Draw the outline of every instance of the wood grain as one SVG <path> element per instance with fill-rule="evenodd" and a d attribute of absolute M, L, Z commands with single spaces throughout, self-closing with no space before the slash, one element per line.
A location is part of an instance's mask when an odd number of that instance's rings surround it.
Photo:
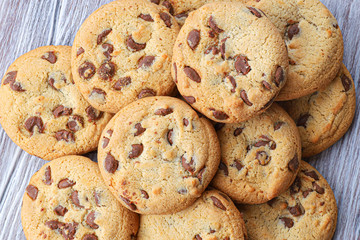
<path fill-rule="evenodd" d="M 111 1 L 90 0 L 0 0 L 0 77 L 4 74 L 9 65 L 18 57 L 32 49 L 45 45 L 71 45 L 77 30 L 86 17 L 100 6 Z M 359 165 L 360 157 L 360 127 L 359 118 L 356 113 L 353 125 L 348 133 L 341 140 L 328 150 L 308 160 L 315 167 L 319 170 L 328 181 L 335 193 L 339 209 L 338 224 L 334 239 L 345 240 L 360 239 L 360 169 Z M 46 162 L 23 151 L 12 142 L 1 127 L 0 135 L 0 239 L 25 239 L 21 225 L 20 212 L 23 193 L 31 176 Z M 360 0 L 321 0 L 329 8 L 336 17 L 343 32 L 345 47 L 344 62 L 353 76 L 356 86 L 356 92 L 359 93 L 360 60 Z M 96 159 L 96 154 L 90 154 L 91 159 Z M 359 103 L 356 111 L 359 112 Z"/>

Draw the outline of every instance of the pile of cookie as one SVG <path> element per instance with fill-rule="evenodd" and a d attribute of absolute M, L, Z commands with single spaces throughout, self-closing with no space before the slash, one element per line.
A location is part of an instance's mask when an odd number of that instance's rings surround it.
<path fill-rule="evenodd" d="M 9 68 L 3 79 L 0 91 L 0 122 L 10 138 L 24 150 L 43 159 L 52 161 L 46 164 L 32 177 L 24 195 L 21 216 L 26 239 L 187 239 L 191 240 L 220 239 L 331 239 L 335 231 L 337 218 L 337 204 L 330 186 L 317 170 L 301 159 L 315 155 L 328 148 L 343 136 L 351 124 L 355 110 L 355 87 L 350 74 L 343 64 L 343 40 L 337 21 L 323 4 L 317 0 L 236 0 L 230 1 L 202 0 L 118 0 L 105 5 L 90 15 L 80 27 L 72 46 L 45 46 L 31 51 L 18 58 Z M 98 164 L 80 155 L 97 149 Z"/>

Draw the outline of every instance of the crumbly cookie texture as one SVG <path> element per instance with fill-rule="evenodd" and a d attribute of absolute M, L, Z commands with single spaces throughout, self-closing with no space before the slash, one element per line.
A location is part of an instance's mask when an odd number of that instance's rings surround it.
<path fill-rule="evenodd" d="M 289 65 L 288 80 L 276 100 L 281 101 L 295 99 L 312 93 L 330 84 L 337 74 L 342 65 L 344 44 L 341 31 L 335 18 L 327 8 L 318 0 L 288 0 L 284 1 L 274 0 L 252 0 L 247 3 L 255 7 L 259 8 L 264 12 L 280 31 L 287 45 L 289 57 Z"/>
<path fill-rule="evenodd" d="M 126 1 L 115 1 L 103 6 L 89 16 L 81 26 L 75 38 L 72 50 L 72 71 L 75 82 L 79 90 L 91 105 L 100 110 L 113 113 L 117 112 L 126 105 L 138 99 L 150 96 L 161 95 L 169 95 L 173 93 L 175 86 L 171 76 L 171 68 L 172 48 L 179 30 L 177 22 L 167 11 L 165 7 L 153 5 L 146 0 L 130 0 Z"/>
<path fill-rule="evenodd" d="M 109 188 L 122 204 L 131 210 L 143 214 L 163 214 L 177 212 L 191 205 L 203 192 L 217 171 L 220 159 L 220 148 L 216 133 L 210 122 L 204 118 L 199 118 L 195 111 L 184 102 L 178 99 L 169 97 L 149 97 L 132 103 L 118 112 L 105 128 L 98 149 L 98 161 L 101 172 Z"/>
<path fill-rule="evenodd" d="M 140 220 L 140 227 L 137 240 L 148 240 L 152 239 L 165 240 L 169 239 L 178 240 L 213 240 L 217 239 L 232 240 L 243 240 L 248 239 L 247 234 L 241 214 L 229 198 L 224 194 L 216 190 L 210 190 L 203 193 L 203 195 L 192 205 L 188 208 L 172 215 L 141 215 Z"/>
<path fill-rule="evenodd" d="M 337 207 L 334 195 L 328 183 L 318 171 L 310 165 L 303 161 L 301 164 L 301 169 L 293 185 L 283 194 L 269 202 L 259 205 L 239 205 L 238 207 L 243 216 L 250 240 L 277 239 L 291 240 L 292 239 L 301 239 L 316 240 L 320 239 L 327 240 L 331 240 L 335 231 L 337 220 Z"/>
<path fill-rule="evenodd" d="M 266 202 L 276 197 L 288 189 L 294 180 L 300 168 L 301 152 L 301 141 L 298 131 L 294 122 L 288 114 L 280 107 L 275 103 L 267 111 L 245 122 L 234 124 L 226 124 L 217 132 L 221 147 L 221 162 L 217 173 L 211 184 L 211 185 L 227 194 L 233 200 L 238 203 L 257 204 Z"/>
<path fill-rule="evenodd" d="M 49 239 L 70 239 L 95 240 L 100 239 L 133 240 L 135 237 L 139 227 L 139 219 L 138 215 L 123 207 L 116 199 L 108 189 L 102 178 L 98 167 L 96 163 L 85 157 L 73 155 L 59 158 L 46 164 L 37 172 L 32 177 L 24 195 L 21 216 L 24 233 L 28 240 Z"/>
<path fill-rule="evenodd" d="M 86 153 L 96 149 L 102 130 L 111 118 L 110 114 L 101 112 L 90 106 L 78 91 L 72 79 L 70 62 L 71 46 L 47 46 L 35 49 L 19 57 L 9 68 L 4 76 L 0 90 L 0 121 L 2 126 L 11 139 L 22 149 L 31 154 L 47 160 L 51 160 L 65 155 Z"/>
<path fill-rule="evenodd" d="M 280 103 L 295 121 L 299 130 L 302 142 L 302 152 L 304 157 L 309 157 L 317 154 L 328 148 L 340 139 L 347 131 L 350 127 L 355 114 L 356 104 L 356 95 L 354 82 L 350 74 L 344 64 L 335 79 L 324 89 L 307 96 L 290 101 Z"/>
<path fill-rule="evenodd" d="M 287 52 L 284 41 L 277 29 L 261 11 L 255 8 L 246 6 L 238 2 L 217 2 L 207 4 L 190 14 L 179 34 L 174 47 L 174 53 L 172 63 L 172 72 L 179 91 L 183 95 L 187 102 L 204 115 L 215 121 L 227 123 L 232 123 L 244 121 L 264 111 L 270 106 L 285 83 L 287 74 L 288 62 Z"/>

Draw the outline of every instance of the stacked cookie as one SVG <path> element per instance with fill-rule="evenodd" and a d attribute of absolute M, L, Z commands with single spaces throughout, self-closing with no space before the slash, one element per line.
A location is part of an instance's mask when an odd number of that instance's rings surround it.
<path fill-rule="evenodd" d="M 87 18 L 77 33 L 72 47 L 60 46 L 41 47 L 22 56 L 12 64 L 3 79 L 0 91 L 2 108 L 0 108 L 1 124 L 12 140 L 29 153 L 51 161 L 34 174 L 24 194 L 22 213 L 23 228 L 27 239 L 288 239 L 331 239 L 336 228 L 337 208 L 332 189 L 318 171 L 300 159 L 314 155 L 328 148 L 344 135 L 352 121 L 355 109 L 355 92 L 353 80 L 342 62 L 343 46 L 342 35 L 336 20 L 318 0 L 290 1 L 264 0 L 202 1 L 118 0 L 103 6 Z M 98 148 L 98 165 L 86 158 L 72 155 L 92 151 Z"/>

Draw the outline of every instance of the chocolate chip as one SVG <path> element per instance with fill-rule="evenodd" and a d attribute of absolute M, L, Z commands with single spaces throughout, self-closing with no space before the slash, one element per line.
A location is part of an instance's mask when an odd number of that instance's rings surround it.
<path fill-rule="evenodd" d="M 174 82 L 177 83 L 178 82 L 177 79 L 177 66 L 175 62 L 173 63 L 174 71 Z"/>
<path fill-rule="evenodd" d="M 283 217 L 278 218 L 282 221 L 287 228 L 292 228 L 294 224 L 293 220 L 291 218 Z"/>
<path fill-rule="evenodd" d="M 91 211 L 87 216 L 86 218 L 86 222 L 90 227 L 94 229 L 98 229 L 100 227 L 94 222 L 95 220 L 95 211 Z"/>
<path fill-rule="evenodd" d="M 122 77 L 124 78 L 120 78 L 113 86 L 114 89 L 117 90 L 121 90 L 121 88 L 130 84 L 131 82 L 131 77 Z"/>
<path fill-rule="evenodd" d="M 102 33 L 98 35 L 97 39 L 97 43 L 98 45 L 101 44 L 107 35 L 111 33 L 110 32 L 113 30 L 110 28 L 109 29 L 105 29 Z"/>
<path fill-rule="evenodd" d="M 188 13 L 185 12 L 175 15 L 175 18 L 179 19 L 183 18 L 187 18 L 188 17 Z"/>
<path fill-rule="evenodd" d="M 60 228 L 59 232 L 63 237 L 63 238 L 67 240 L 71 240 L 75 238 L 74 237 L 76 233 L 76 229 L 78 225 L 79 224 L 74 222 L 72 223 L 60 223 L 63 225 L 57 225 L 62 228 Z"/>
<path fill-rule="evenodd" d="M 213 114 L 214 117 L 219 120 L 225 120 L 229 118 L 229 116 L 225 113 L 221 111 L 214 111 Z"/>
<path fill-rule="evenodd" d="M 149 197 L 148 193 L 144 190 L 140 190 L 142 197 L 146 199 L 149 199 Z"/>
<path fill-rule="evenodd" d="M 228 176 L 229 172 L 228 173 L 228 168 L 225 163 L 221 161 L 219 165 L 219 170 L 220 170 L 224 171 L 224 175 L 227 176 Z"/>
<path fill-rule="evenodd" d="M 183 124 L 186 126 L 188 126 L 189 122 L 188 119 L 184 118 L 183 119 Z"/>
<path fill-rule="evenodd" d="M 308 189 L 308 190 L 303 191 L 303 197 L 305 198 L 312 192 L 314 191 L 312 189 Z"/>
<path fill-rule="evenodd" d="M 173 15 L 174 15 L 174 9 L 170 2 L 166 0 L 166 1 L 163 2 L 162 5 L 167 8 L 170 14 Z"/>
<path fill-rule="evenodd" d="M 298 157 L 296 152 L 294 156 L 289 162 L 288 165 L 289 170 L 293 171 L 291 172 L 296 172 L 298 170 L 299 166 L 299 162 Z"/>
<path fill-rule="evenodd" d="M 315 171 L 304 171 L 304 175 L 308 176 L 312 178 L 317 181 L 318 179 L 319 181 L 319 176 L 317 175 Z"/>
<path fill-rule="evenodd" d="M 226 47 L 225 43 L 227 39 L 226 37 L 225 39 L 223 39 L 221 40 L 220 51 L 222 59 L 225 60 L 226 58 L 225 54 L 226 52 L 225 46 Z"/>
<path fill-rule="evenodd" d="M 210 27 L 215 33 L 219 34 L 223 32 L 224 30 L 218 27 L 213 17 L 214 16 L 210 16 L 208 23 Z"/>
<path fill-rule="evenodd" d="M 143 128 L 141 124 L 142 123 L 139 123 L 135 124 L 135 129 L 136 127 L 137 131 L 138 132 L 134 133 L 134 136 L 138 136 L 142 134 L 142 133 L 146 131 L 146 128 Z"/>
<path fill-rule="evenodd" d="M 344 74 L 342 74 L 341 77 L 342 84 L 344 87 L 345 92 L 349 91 L 352 85 L 352 81 Z"/>
<path fill-rule="evenodd" d="M 281 122 L 276 122 L 274 125 L 274 131 L 278 130 L 286 123 L 279 121 Z"/>
<path fill-rule="evenodd" d="M 262 81 L 262 83 L 265 89 L 266 88 L 267 90 L 271 90 L 271 86 L 268 82 L 264 81 Z"/>
<path fill-rule="evenodd" d="M 144 67 L 142 68 L 147 68 L 151 66 L 152 66 L 153 62 L 155 61 L 155 57 L 153 56 L 145 56 L 141 58 L 140 59 L 138 63 L 138 67 L 140 68 Z"/>
<path fill-rule="evenodd" d="M 160 1 L 161 0 L 149 0 L 153 3 L 159 5 Z"/>
<path fill-rule="evenodd" d="M 77 51 L 77 57 L 85 52 L 85 51 L 81 46 Z"/>
<path fill-rule="evenodd" d="M 183 96 L 186 102 L 190 104 L 192 104 L 196 102 L 196 101 L 195 97 L 191 96 Z"/>
<path fill-rule="evenodd" d="M 196 82 L 199 83 L 201 82 L 201 78 L 197 72 L 196 71 L 196 70 L 188 66 L 185 66 L 183 70 L 187 77 Z"/>
<path fill-rule="evenodd" d="M 292 25 L 290 25 L 287 32 L 289 39 L 292 40 L 293 36 L 298 34 L 300 30 L 298 26 L 298 23 Z"/>
<path fill-rule="evenodd" d="M 65 225 L 63 224 L 65 223 L 62 223 L 57 220 L 51 220 L 46 222 L 45 221 L 45 225 L 49 227 L 51 230 L 55 230 Z"/>
<path fill-rule="evenodd" d="M 120 195 L 120 197 L 125 204 L 133 211 L 137 210 L 137 208 L 135 204 L 133 203 L 128 199 Z"/>
<path fill-rule="evenodd" d="M 195 234 L 195 239 L 198 240 L 202 240 L 202 239 L 198 233 L 196 236 Z"/>
<path fill-rule="evenodd" d="M 38 132 L 41 133 L 45 132 L 44 131 L 44 125 L 42 119 L 40 117 L 36 117 L 34 116 L 29 118 L 25 121 L 24 126 L 26 130 L 33 134 L 34 132 L 34 127 L 36 126 L 38 128 Z"/>
<path fill-rule="evenodd" d="M 45 60 L 46 60 L 52 64 L 56 63 L 57 59 L 57 58 L 54 51 L 50 51 L 46 53 L 41 57 L 41 58 Z"/>
<path fill-rule="evenodd" d="M 288 207 L 289 212 L 294 216 L 297 217 L 303 215 L 305 212 L 303 208 L 300 203 L 298 203 L 293 207 Z"/>
<path fill-rule="evenodd" d="M 234 160 L 234 163 L 230 166 L 234 167 L 239 171 L 244 167 L 238 160 Z"/>
<path fill-rule="evenodd" d="M 111 59 L 112 56 L 110 55 L 112 54 L 114 50 L 114 46 L 113 45 L 108 43 L 104 43 L 103 45 L 102 43 L 102 47 L 105 51 L 103 52 L 104 56 L 108 59 Z"/>
<path fill-rule="evenodd" d="M 241 90 L 240 95 L 241 99 L 245 102 L 246 105 L 251 106 L 253 105 L 253 103 L 249 101 L 247 94 L 245 90 Z"/>
<path fill-rule="evenodd" d="M 312 185 L 315 191 L 320 194 L 324 194 L 325 190 L 325 189 L 321 187 L 315 182 L 313 182 Z"/>
<path fill-rule="evenodd" d="M 62 105 L 57 106 L 53 111 L 53 114 L 55 118 L 57 118 L 61 116 L 68 116 L 72 114 L 72 108 L 67 108 Z"/>
<path fill-rule="evenodd" d="M 128 47 L 131 51 L 135 52 L 145 49 L 146 45 L 146 43 L 139 43 L 135 42 L 133 38 L 132 39 L 132 35 L 131 35 L 127 38 L 126 43 Z"/>
<path fill-rule="evenodd" d="M 78 70 L 79 75 L 84 79 L 87 79 L 85 80 L 92 78 L 96 72 L 96 68 L 95 68 L 94 64 L 93 64 L 89 62 L 83 62 L 85 63 L 81 64 Z"/>
<path fill-rule="evenodd" d="M 21 83 L 17 82 L 11 82 L 10 84 L 10 88 L 14 91 L 19 92 L 23 92 L 27 90 L 23 89 Z"/>
<path fill-rule="evenodd" d="M 200 41 L 200 31 L 195 29 L 191 31 L 190 32 L 187 37 L 187 42 L 190 48 L 193 50 L 197 47 Z"/>
<path fill-rule="evenodd" d="M 81 126 L 82 128 L 84 124 L 84 120 L 83 117 L 82 117 L 78 115 L 72 115 L 74 116 L 70 116 L 69 120 L 66 125 L 68 129 L 74 132 L 78 131 L 78 129 L 79 131 Z"/>
<path fill-rule="evenodd" d="M 187 171 L 188 171 L 192 174 L 194 173 L 195 169 L 193 167 L 194 162 L 193 158 L 191 158 L 189 163 L 188 163 L 186 158 L 183 156 L 181 157 L 181 161 L 183 168 Z"/>
<path fill-rule="evenodd" d="M 300 178 L 296 177 L 293 183 L 290 187 L 290 193 L 291 195 L 295 194 L 299 192 L 301 188 L 301 184 L 302 186 Z"/>
<path fill-rule="evenodd" d="M 167 135 L 167 139 L 170 145 L 172 146 L 173 144 L 172 136 L 173 134 L 173 129 L 172 129 L 168 131 Z"/>
<path fill-rule="evenodd" d="M 234 131 L 234 135 L 235 137 L 241 134 L 243 130 L 243 128 L 239 127 L 241 128 L 236 128 Z"/>
<path fill-rule="evenodd" d="M 60 180 L 58 184 L 58 188 L 61 189 L 62 189 L 74 186 L 77 183 L 72 181 L 67 178 Z"/>
<path fill-rule="evenodd" d="M 138 17 L 146 21 L 150 22 L 154 22 L 154 20 L 151 16 L 150 14 L 140 14 Z"/>
<path fill-rule="evenodd" d="M 256 159 L 258 160 L 259 164 L 263 166 L 267 165 L 270 161 L 271 159 L 265 151 L 258 151 L 256 154 Z"/>
<path fill-rule="evenodd" d="M 115 75 L 116 71 L 116 65 L 112 62 L 104 62 L 99 68 L 98 73 L 101 79 L 104 80 L 111 80 L 111 78 Z"/>
<path fill-rule="evenodd" d="M 307 122 L 309 118 L 311 115 L 307 113 L 302 115 L 298 118 L 297 122 L 297 126 L 300 126 L 306 128 L 307 124 Z"/>
<path fill-rule="evenodd" d="M 55 81 L 54 78 L 50 78 L 48 79 L 48 83 L 54 90 L 58 90 L 54 85 Z"/>
<path fill-rule="evenodd" d="M 94 234 L 87 234 L 83 236 L 81 240 L 98 240 L 98 237 Z"/>
<path fill-rule="evenodd" d="M 220 209 L 226 211 L 226 208 L 220 200 L 214 196 L 212 196 L 210 197 L 213 202 L 214 206 L 215 206 Z"/>
<path fill-rule="evenodd" d="M 113 174 L 118 169 L 119 165 L 119 161 L 118 161 L 109 153 L 108 153 L 104 161 L 104 166 L 106 171 Z"/>
<path fill-rule="evenodd" d="M 143 89 L 138 95 L 138 99 L 144 98 L 147 97 L 156 96 L 155 90 L 154 92 L 152 89 Z"/>
<path fill-rule="evenodd" d="M 172 24 L 170 15 L 164 12 L 160 13 L 160 18 L 164 21 L 165 25 L 169 28 L 171 28 Z"/>
<path fill-rule="evenodd" d="M 55 133 L 55 137 L 57 140 L 58 141 L 64 140 L 66 142 L 75 142 L 75 137 L 73 133 L 69 131 L 62 129 L 64 130 L 60 130 Z"/>
<path fill-rule="evenodd" d="M 284 72 L 282 67 L 278 66 L 276 71 L 275 74 L 275 78 L 274 80 L 277 87 L 279 87 L 279 86 L 284 80 Z"/>
<path fill-rule="evenodd" d="M 45 175 L 44 173 L 45 179 L 43 180 L 44 184 L 49 185 L 51 185 L 53 181 L 51 175 L 51 167 L 49 166 L 48 165 L 45 169 Z"/>
<path fill-rule="evenodd" d="M 206 170 L 206 167 L 204 167 L 198 172 L 197 177 L 198 178 L 200 183 L 202 182 L 203 175 Z"/>
<path fill-rule="evenodd" d="M 229 75 L 225 78 L 229 79 L 230 83 L 232 84 L 233 88 L 231 91 L 233 93 L 235 93 L 237 85 L 236 81 L 234 77 L 230 75 Z"/>
<path fill-rule="evenodd" d="M 80 208 L 84 208 L 85 207 L 81 205 L 78 197 L 78 191 L 74 191 L 72 192 L 70 197 L 74 205 L 75 205 Z"/>
<path fill-rule="evenodd" d="M 100 194 L 98 192 L 94 191 L 94 197 L 96 205 L 99 207 L 101 206 L 100 199 Z"/>
<path fill-rule="evenodd" d="M 238 73 L 242 73 L 243 75 L 247 75 L 251 70 L 251 68 L 248 62 L 248 58 L 246 56 L 240 55 L 236 57 L 235 64 L 235 68 Z"/>
<path fill-rule="evenodd" d="M 247 7 L 253 15 L 259 18 L 263 17 L 262 16 L 260 12 L 255 8 L 251 7 Z"/>
<path fill-rule="evenodd" d="M 132 147 L 132 149 L 130 153 L 129 154 L 129 158 L 132 159 L 139 157 L 142 154 L 143 150 L 143 144 L 135 144 L 131 145 Z"/>
<path fill-rule="evenodd" d="M 3 81 L 3 85 L 9 84 L 10 83 L 15 82 L 17 75 L 17 71 L 11 71 L 10 73 L 9 71 Z"/>
<path fill-rule="evenodd" d="M 165 108 L 167 109 L 163 108 L 159 108 L 161 109 L 157 109 L 155 112 L 155 115 L 158 115 L 165 116 L 174 112 L 173 111 L 171 108 Z"/>
<path fill-rule="evenodd" d="M 54 211 L 55 213 L 60 216 L 64 216 L 68 211 L 67 208 L 60 205 L 58 206 L 54 209 Z"/>
<path fill-rule="evenodd" d="M 225 123 L 215 123 L 214 127 L 216 131 L 218 131 L 224 127 L 225 125 Z"/>
<path fill-rule="evenodd" d="M 254 146 L 257 147 L 265 146 L 269 144 L 271 141 L 271 139 L 264 135 L 261 135 L 263 136 L 259 136 L 265 140 L 260 140 L 256 142 L 255 142 Z"/>
<path fill-rule="evenodd" d="M 33 200 L 36 200 L 37 198 L 38 192 L 38 188 L 32 185 L 28 185 L 26 188 L 26 192 L 29 197 Z"/>
<path fill-rule="evenodd" d="M 88 121 L 90 122 L 99 120 L 103 115 L 103 112 L 97 110 L 91 106 L 90 106 L 85 109 L 87 110 L 85 110 L 88 117 Z"/>

